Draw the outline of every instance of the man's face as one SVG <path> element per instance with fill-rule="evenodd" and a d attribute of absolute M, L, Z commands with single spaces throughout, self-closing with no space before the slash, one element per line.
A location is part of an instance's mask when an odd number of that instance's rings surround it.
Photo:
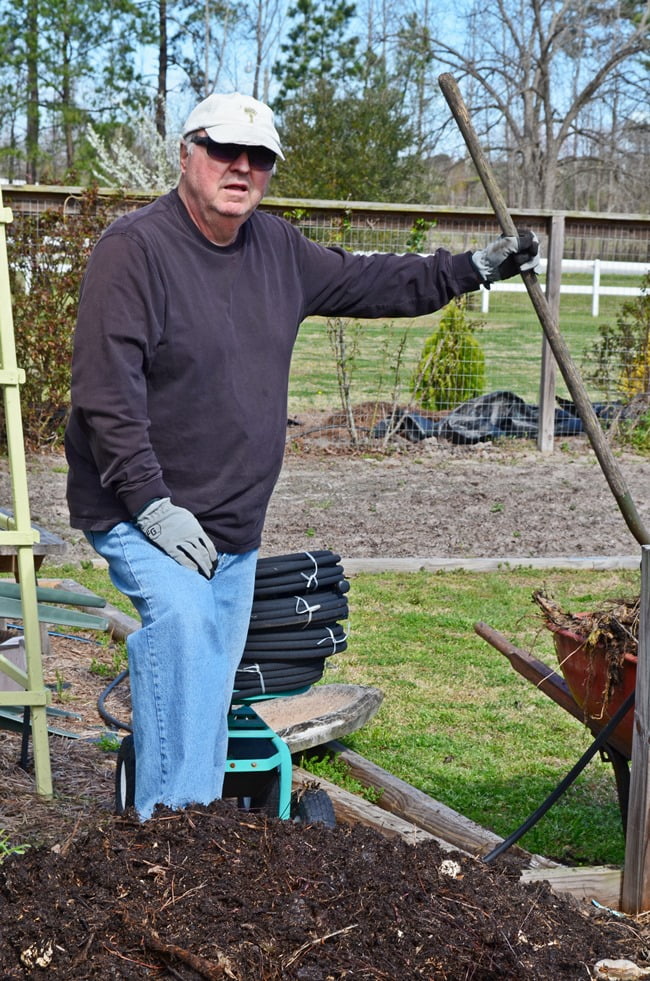
<path fill-rule="evenodd" d="M 257 207 L 267 190 L 272 172 L 250 165 L 245 147 L 238 157 L 230 162 L 216 160 L 209 156 L 205 146 L 195 143 L 189 153 L 187 146 L 181 144 L 181 186 L 184 200 L 195 222 L 199 215 L 203 221 L 231 220 L 238 225 L 244 222 Z M 205 135 L 200 131 L 199 136 Z"/>

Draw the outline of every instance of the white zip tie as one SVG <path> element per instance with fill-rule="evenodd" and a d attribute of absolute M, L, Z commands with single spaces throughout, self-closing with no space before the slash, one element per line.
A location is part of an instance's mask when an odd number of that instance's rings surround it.
<path fill-rule="evenodd" d="M 312 553 L 305 551 L 304 553 L 314 564 L 314 570 L 308 574 L 302 571 L 300 574 L 306 581 L 306 589 L 312 591 L 318 589 L 318 563 Z"/>
<path fill-rule="evenodd" d="M 299 596 L 295 596 L 296 601 L 295 610 L 296 614 L 308 613 L 308 620 L 303 626 L 303 628 L 310 625 L 313 613 L 321 609 L 321 604 L 310 606 L 305 597 Z"/>
<path fill-rule="evenodd" d="M 264 678 L 259 664 L 256 663 L 252 664 L 247 664 L 239 668 L 238 670 L 244 673 L 252 673 L 257 676 L 260 686 L 262 694 L 266 693 Z"/>
<path fill-rule="evenodd" d="M 332 654 L 336 654 L 337 650 L 337 645 L 342 644 L 347 640 L 348 636 L 347 632 L 338 642 L 331 627 L 326 626 L 325 628 L 329 635 L 329 638 L 332 642 Z M 327 641 L 328 637 L 323 637 L 317 642 L 317 646 L 319 646 Z"/>

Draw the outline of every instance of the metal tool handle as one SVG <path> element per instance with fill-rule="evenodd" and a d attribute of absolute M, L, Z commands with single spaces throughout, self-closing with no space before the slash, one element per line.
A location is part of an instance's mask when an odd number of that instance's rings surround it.
<path fill-rule="evenodd" d="M 534 271 L 530 270 L 520 273 L 536 313 L 600 465 L 628 528 L 640 545 L 650 544 L 650 537 L 640 518 L 625 481 L 603 432 L 579 373 L 574 364 L 564 338 L 560 332 L 554 315 Z M 450 73 L 443 73 L 438 79 L 440 87 L 459 128 L 503 233 L 507 235 L 516 235 L 516 228 L 489 163 L 481 147 L 456 81 Z"/>

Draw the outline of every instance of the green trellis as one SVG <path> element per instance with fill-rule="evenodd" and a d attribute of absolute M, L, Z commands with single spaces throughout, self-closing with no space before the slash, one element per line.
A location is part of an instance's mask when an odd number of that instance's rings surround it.
<path fill-rule="evenodd" d="M 24 630 L 25 671 L 0 653 L 0 671 L 21 687 L 19 691 L 0 691 L 0 709 L 22 707 L 25 714 L 24 726 L 31 725 L 34 759 L 36 789 L 39 794 L 51 796 L 53 792 L 48 737 L 47 714 L 50 693 L 44 684 L 40 626 L 41 622 L 105 629 L 108 625 L 106 619 L 49 605 L 53 603 L 88 606 L 104 605 L 97 597 L 37 587 L 34 547 L 39 541 L 39 532 L 31 525 L 19 386 L 25 381 L 25 372 L 17 366 L 6 245 L 6 224 L 12 220 L 11 210 L 4 207 L 0 189 L 0 388 L 2 392 L 12 498 L 10 513 L 0 512 L 0 546 L 8 546 L 15 554 L 16 583 L 0 581 L 0 617 L 22 618 Z"/>

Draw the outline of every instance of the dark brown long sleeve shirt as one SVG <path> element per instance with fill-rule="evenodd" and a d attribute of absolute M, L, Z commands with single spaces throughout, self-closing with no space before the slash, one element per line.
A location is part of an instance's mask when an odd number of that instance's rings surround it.
<path fill-rule="evenodd" d="M 281 468 L 285 440 L 288 381 L 291 355 L 300 322 L 311 315 L 369 318 L 418 316 L 439 309 L 455 296 L 478 288 L 480 280 L 468 253 L 454 255 L 442 250 L 429 257 L 386 255 L 358 256 L 311 242 L 284 219 L 256 211 L 241 228 L 236 243 L 224 248 L 213 245 L 199 232 L 175 190 L 150 205 L 114 221 L 95 247 L 82 286 L 74 344 L 71 414 L 66 434 L 66 452 L 69 465 L 68 500 L 72 527 L 102 531 L 130 518 L 152 498 L 167 496 L 196 515 L 220 551 L 239 553 L 259 546 L 269 499 Z"/>

